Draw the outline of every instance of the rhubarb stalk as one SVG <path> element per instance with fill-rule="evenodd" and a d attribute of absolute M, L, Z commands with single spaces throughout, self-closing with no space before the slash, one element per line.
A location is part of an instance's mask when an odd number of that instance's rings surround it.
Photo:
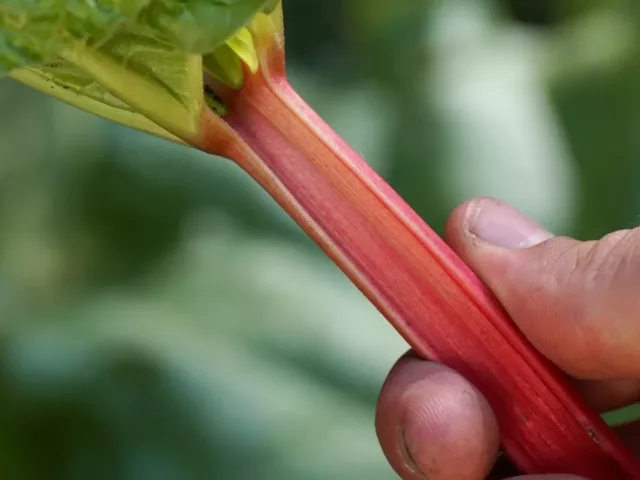
<path fill-rule="evenodd" d="M 384 315 L 419 355 L 442 362 L 460 372 L 484 393 L 497 415 L 504 451 L 521 471 L 528 473 L 561 472 L 584 476 L 593 480 L 640 479 L 640 465 L 601 418 L 576 395 L 560 372 L 534 350 L 479 279 L 372 168 L 351 148 L 296 93 L 286 78 L 282 32 L 255 28 L 261 68 L 254 74 L 247 72 L 243 88 L 234 91 L 211 82 L 229 109 L 222 128 L 218 117 L 205 110 L 203 135 L 198 148 L 232 159 L 250 175 L 278 202 Z"/>
<path fill-rule="evenodd" d="M 634 458 L 597 413 L 590 409 L 571 387 L 562 373 L 533 349 L 491 293 L 473 273 L 374 170 L 329 127 L 296 93 L 286 78 L 282 8 L 279 0 L 200 0 L 160 1 L 109 0 L 109 6 L 98 10 L 92 2 L 80 2 L 72 12 L 63 0 L 43 0 L 39 3 L 15 0 L 10 6 L 0 6 L 0 39 L 11 47 L 4 56 L 0 47 L 0 62 L 14 78 L 69 103 L 115 121 L 231 159 L 259 183 L 349 277 L 421 356 L 444 363 L 464 375 L 487 397 L 497 417 L 504 451 L 523 473 L 569 473 L 595 480 L 640 480 L 640 462 Z M 221 32 L 218 37 L 202 27 L 195 14 L 208 15 Z M 68 14 L 52 27 L 51 17 L 62 12 Z M 54 42 L 42 43 L 44 37 L 53 35 Z M 70 17 L 73 28 L 62 28 Z"/>

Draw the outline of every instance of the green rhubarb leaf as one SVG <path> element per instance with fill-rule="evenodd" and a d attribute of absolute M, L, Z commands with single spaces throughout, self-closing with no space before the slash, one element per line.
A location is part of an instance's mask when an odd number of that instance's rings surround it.
<path fill-rule="evenodd" d="M 250 71 L 255 74 L 259 67 L 259 60 L 251 32 L 247 28 L 243 28 L 231 37 L 222 45 L 213 52 L 203 57 L 204 69 L 220 81 L 231 88 L 238 89 L 242 87 L 244 79 L 243 63 L 246 64 Z"/>
<path fill-rule="evenodd" d="M 76 106 L 105 117 L 161 136 L 188 140 L 198 134 L 200 112 L 205 100 L 202 87 L 203 55 L 207 67 L 232 86 L 242 85 L 243 61 L 253 70 L 258 67 L 251 35 L 243 26 L 267 5 L 267 0 L 1 0 L 0 5 L 0 70 L 18 80 Z"/>
<path fill-rule="evenodd" d="M 16 70 L 10 76 L 24 84 L 76 107 L 115 122 L 182 144 L 183 140 L 163 128 L 143 115 L 131 109 L 131 107 L 117 98 L 104 91 L 100 85 L 95 84 L 92 78 L 85 76 L 83 71 L 70 69 L 62 78 L 54 75 L 46 70 L 28 67 Z"/>
<path fill-rule="evenodd" d="M 203 57 L 203 65 L 205 70 L 222 83 L 232 88 L 237 89 L 243 85 L 244 75 L 242 63 L 241 59 L 229 45 L 225 43 L 224 45 L 218 48 L 212 53 Z"/>
<path fill-rule="evenodd" d="M 228 40 L 227 44 L 233 51 L 249 68 L 252 73 L 255 73 L 259 67 L 259 61 L 258 57 L 251 33 L 248 29 L 244 28 Z"/>
<path fill-rule="evenodd" d="M 263 13 L 270 14 L 272 14 L 281 4 L 281 0 L 268 0 L 263 8 Z"/>

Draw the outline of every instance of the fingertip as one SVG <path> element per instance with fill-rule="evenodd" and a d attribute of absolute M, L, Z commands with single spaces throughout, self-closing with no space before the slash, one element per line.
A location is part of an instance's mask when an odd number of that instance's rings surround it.
<path fill-rule="evenodd" d="M 479 197 L 468 200 L 455 208 L 448 218 L 444 230 L 444 239 L 453 249 L 459 253 L 464 250 L 464 246 L 472 240 L 468 231 L 468 226 L 471 219 L 472 219 L 477 208 L 478 203 L 483 201 L 485 197 Z"/>
<path fill-rule="evenodd" d="M 445 227 L 445 239 L 456 249 L 460 249 L 463 254 L 465 249 L 460 247 L 476 246 L 485 247 L 490 246 L 505 249 L 517 250 L 526 249 L 539 245 L 555 236 L 536 222 L 512 206 L 502 201 L 489 197 L 477 197 L 463 203 L 454 210 L 450 216 Z"/>
<path fill-rule="evenodd" d="M 499 434 L 496 420 L 485 398 L 467 381 L 457 373 L 441 365 L 421 360 L 411 354 L 402 358 L 392 370 L 381 392 L 376 419 L 376 426 L 379 439 L 386 456 L 398 474 L 405 480 L 421 479 L 442 480 L 464 478 L 469 480 L 484 479 L 491 469 L 497 457 L 499 445 Z"/>

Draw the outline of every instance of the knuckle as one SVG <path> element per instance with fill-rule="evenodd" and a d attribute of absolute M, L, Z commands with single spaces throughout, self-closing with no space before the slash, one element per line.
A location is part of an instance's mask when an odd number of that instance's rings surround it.
<path fill-rule="evenodd" d="M 611 351 L 623 352 L 628 350 L 630 337 L 636 338 L 640 332 L 629 324 L 629 313 L 640 311 L 640 297 L 637 293 L 640 285 L 640 230 L 626 230 L 609 235 L 598 241 L 581 244 L 573 255 L 574 262 L 571 282 L 568 286 L 568 304 L 573 314 L 570 321 L 575 335 L 572 340 L 581 358 L 591 358 L 591 372 L 605 377 L 620 370 L 620 365 L 612 363 Z"/>
<path fill-rule="evenodd" d="M 571 274 L 573 280 L 583 295 L 588 295 L 596 293 L 602 293 L 603 289 L 620 288 L 624 291 L 628 291 L 630 286 L 636 285 L 640 279 L 640 229 L 620 231 L 610 234 L 595 242 L 586 242 L 577 249 Z"/>
<path fill-rule="evenodd" d="M 515 315 L 522 315 L 525 333 L 541 351 L 572 376 L 583 378 L 609 378 L 622 372 L 637 371 L 630 366 L 640 359 L 637 342 L 640 337 L 640 324 L 637 320 L 640 302 L 640 228 L 610 234 L 598 241 L 582 242 L 560 237 L 534 251 L 527 252 L 536 259 L 536 268 L 525 289 L 527 294 L 521 296 Z"/>

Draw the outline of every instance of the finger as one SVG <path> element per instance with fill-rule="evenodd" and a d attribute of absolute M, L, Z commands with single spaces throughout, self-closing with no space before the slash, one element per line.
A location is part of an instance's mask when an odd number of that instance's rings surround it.
<path fill-rule="evenodd" d="M 468 382 L 454 372 L 437 364 L 420 359 L 412 352 L 408 352 L 393 368 L 381 392 L 377 414 L 376 425 L 380 442 L 387 457 L 399 475 L 405 480 L 458 478 L 462 480 L 483 479 L 486 471 L 491 470 L 487 480 L 499 480 L 516 477 L 517 471 L 503 455 L 496 464 L 498 444 L 496 421 L 485 400 Z M 615 427 L 616 432 L 640 458 L 640 421 Z M 616 389 L 625 392 L 625 382 L 578 382 L 580 389 L 590 390 L 592 385 L 609 385 L 613 393 Z M 557 480 L 575 478 L 568 476 L 548 476 L 544 477 L 517 477 L 522 480 L 541 478 Z"/>
<path fill-rule="evenodd" d="M 597 381 L 587 380 L 579 380 L 573 381 L 576 389 L 587 402 L 591 406 L 600 413 L 604 413 L 631 405 L 640 401 L 640 380 L 622 379 L 620 380 Z"/>
<path fill-rule="evenodd" d="M 567 238 L 555 237 L 511 207 L 492 199 L 480 198 L 469 202 L 458 208 L 450 218 L 446 231 L 447 241 L 493 291 L 519 327 L 539 351 L 571 375 L 585 379 L 610 380 L 620 378 L 640 378 L 640 254 L 640 229 L 617 232 L 595 242 L 581 242 Z"/>
<path fill-rule="evenodd" d="M 409 353 L 395 365 L 381 392 L 376 419 L 376 428 L 380 443 L 391 465 L 404 480 L 484 480 L 490 471 L 498 455 L 499 434 L 496 420 L 485 398 L 468 382 L 458 374 L 443 366 L 420 359 Z"/>

